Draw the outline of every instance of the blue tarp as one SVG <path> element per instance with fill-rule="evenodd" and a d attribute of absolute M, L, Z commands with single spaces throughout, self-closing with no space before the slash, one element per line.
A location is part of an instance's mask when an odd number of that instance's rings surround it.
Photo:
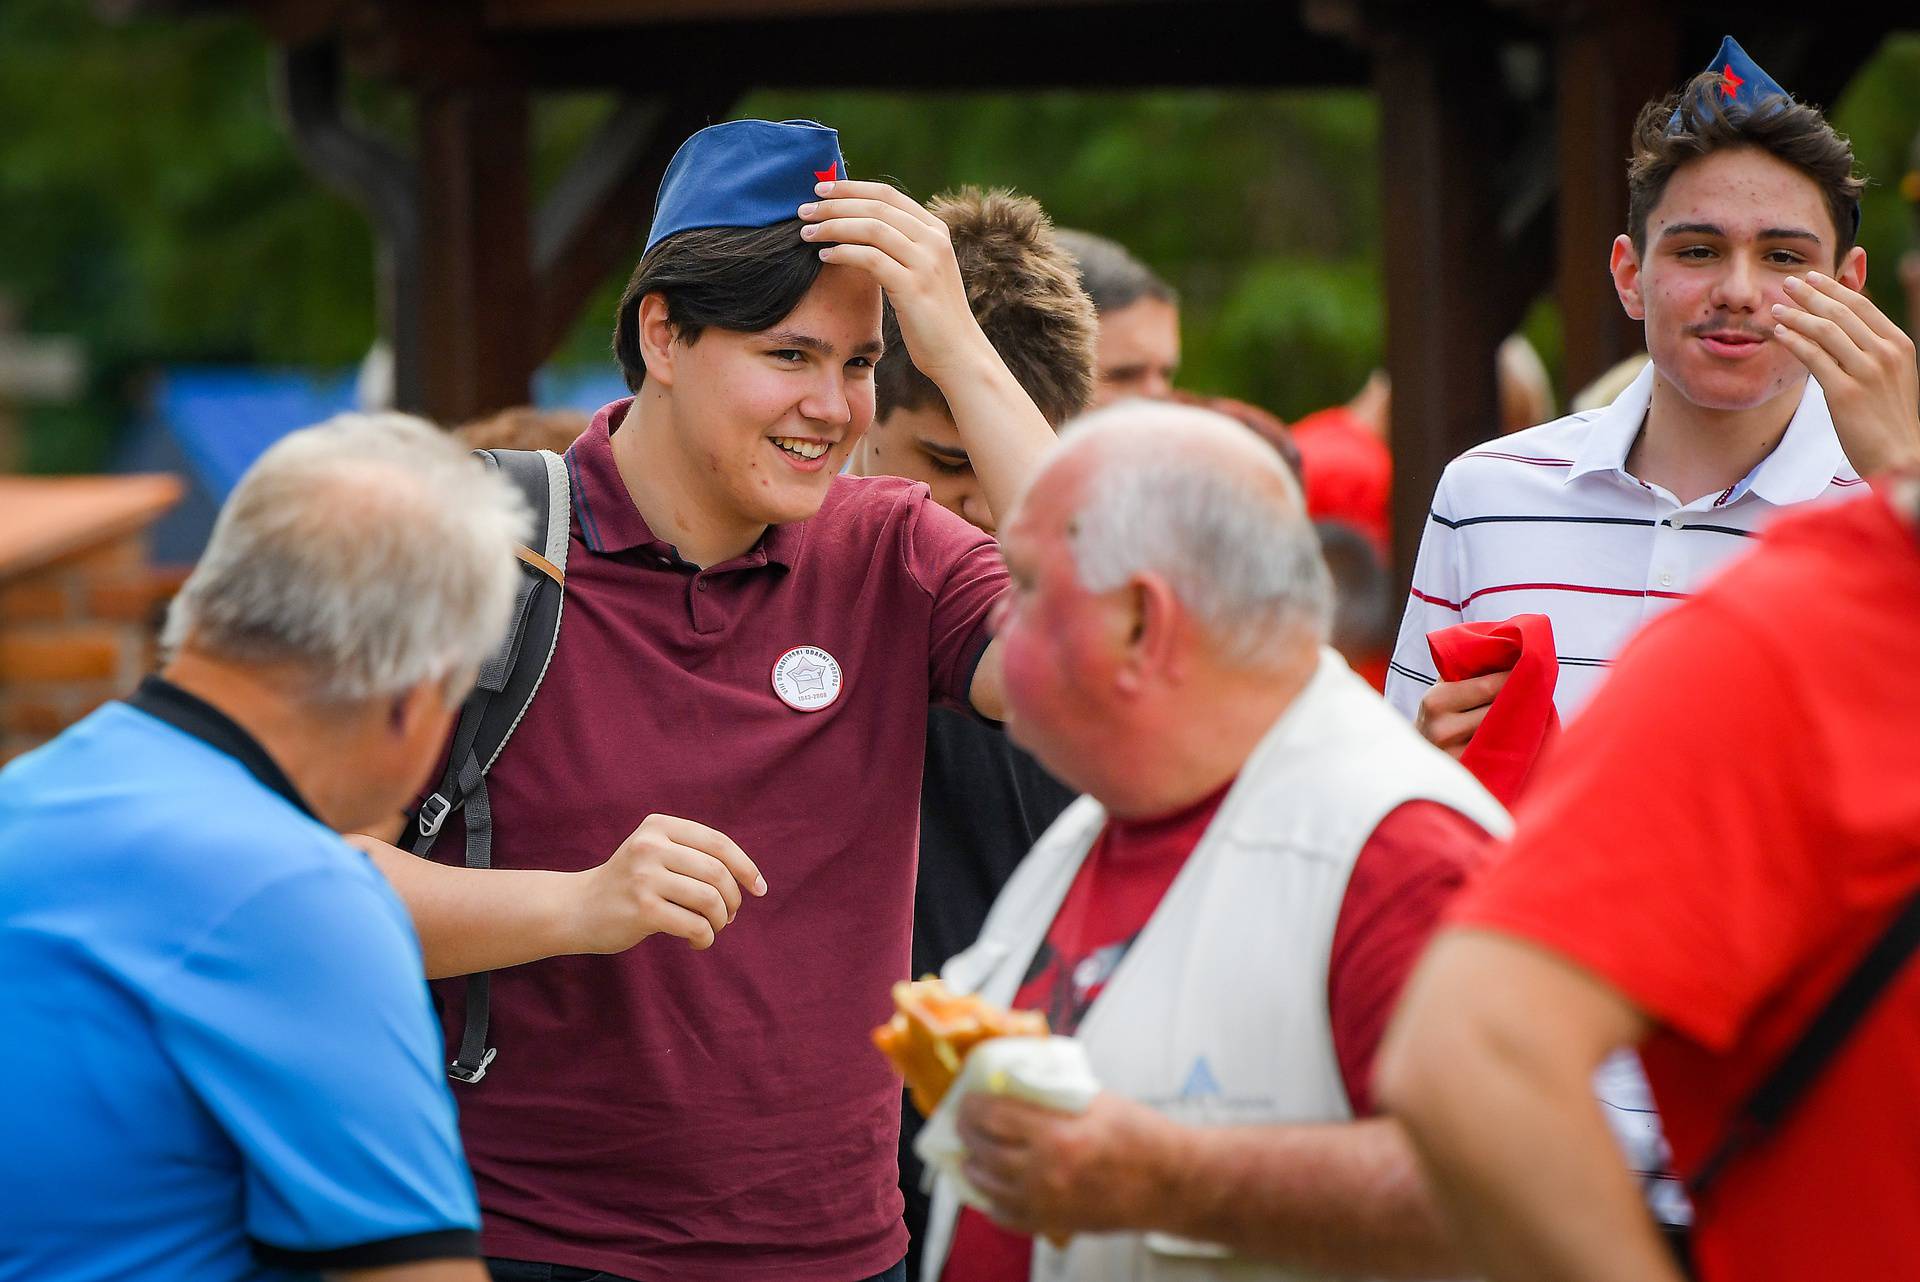
<path fill-rule="evenodd" d="M 222 501 L 247 468 L 273 443 L 289 432 L 354 408 L 355 378 L 352 371 L 333 373 L 247 367 L 171 366 L 162 377 L 155 403 L 160 424 L 179 444 L 196 478 L 216 503 Z M 618 375 L 596 370 L 558 374 L 543 371 L 536 379 L 535 403 L 544 408 L 577 408 L 590 412 L 626 394 Z"/>
<path fill-rule="evenodd" d="M 246 469 L 272 444 L 291 431 L 355 408 L 355 373 L 244 366 L 168 366 L 156 384 L 152 417 L 134 427 L 122 443 L 114 471 L 181 471 L 188 482 L 187 499 L 153 530 L 154 555 L 159 562 L 184 563 L 196 560 L 209 534 L 214 514 Z M 572 408 L 590 412 L 627 394 L 615 371 L 589 370 L 560 373 L 542 371 L 535 379 L 535 403 L 543 408 Z"/>
<path fill-rule="evenodd" d="M 319 375 L 301 371 L 211 367 L 172 367 L 162 377 L 154 404 L 161 426 L 177 441 L 196 479 L 216 503 L 222 502 L 247 468 L 273 443 L 294 429 L 317 422 L 354 407 L 354 373 Z"/>

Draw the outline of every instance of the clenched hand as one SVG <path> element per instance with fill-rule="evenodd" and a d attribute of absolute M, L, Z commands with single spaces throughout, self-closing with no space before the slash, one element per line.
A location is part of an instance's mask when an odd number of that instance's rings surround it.
<path fill-rule="evenodd" d="M 622 952 L 652 934 L 666 934 L 684 939 L 696 950 L 712 947 L 719 933 L 732 921 L 743 903 L 742 887 L 757 897 L 767 894 L 767 884 L 750 858 L 726 835 L 694 821 L 658 814 L 648 816 L 603 865 L 580 876 L 576 884 L 578 951 L 602 953 Z"/>

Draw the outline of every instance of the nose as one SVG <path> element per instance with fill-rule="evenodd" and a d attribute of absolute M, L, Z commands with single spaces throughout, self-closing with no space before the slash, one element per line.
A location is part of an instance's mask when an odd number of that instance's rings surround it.
<path fill-rule="evenodd" d="M 968 522 L 990 534 L 997 532 L 992 513 L 983 493 L 976 488 L 966 493 L 961 500 L 961 514 Z"/>
<path fill-rule="evenodd" d="M 851 399 L 848 393 L 848 380 L 839 369 L 823 369 L 818 380 L 808 391 L 797 407 L 800 414 L 808 420 L 843 427 L 852 421 Z"/>
<path fill-rule="evenodd" d="M 1751 313 L 1757 311 L 1762 300 L 1759 268 L 1745 254 L 1731 254 L 1716 283 L 1712 301 L 1716 307 L 1732 311 Z"/>
<path fill-rule="evenodd" d="M 1145 375 L 1140 391 L 1141 396 L 1151 399 L 1166 399 L 1170 397 L 1173 389 L 1168 371 L 1154 370 Z"/>

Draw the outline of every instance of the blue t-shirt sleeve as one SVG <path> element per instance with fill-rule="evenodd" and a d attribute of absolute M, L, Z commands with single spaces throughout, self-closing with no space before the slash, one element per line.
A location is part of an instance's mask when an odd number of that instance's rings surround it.
<path fill-rule="evenodd" d="M 157 1033 L 170 1058 L 235 1145 L 245 1174 L 245 1224 L 250 1238 L 269 1255 L 318 1257 L 308 1263 L 350 1267 L 474 1254 L 479 1212 L 464 1160 L 416 940 L 397 900 L 363 870 L 348 866 L 296 872 L 268 883 L 207 929 L 155 996 Z"/>

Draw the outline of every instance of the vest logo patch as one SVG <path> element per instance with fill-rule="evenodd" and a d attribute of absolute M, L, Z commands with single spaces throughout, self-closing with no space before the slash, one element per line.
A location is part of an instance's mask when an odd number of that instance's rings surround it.
<path fill-rule="evenodd" d="M 1221 1096 L 1223 1091 L 1206 1057 L 1198 1056 L 1181 1089 L 1179 1098 L 1186 1100 Z"/>

